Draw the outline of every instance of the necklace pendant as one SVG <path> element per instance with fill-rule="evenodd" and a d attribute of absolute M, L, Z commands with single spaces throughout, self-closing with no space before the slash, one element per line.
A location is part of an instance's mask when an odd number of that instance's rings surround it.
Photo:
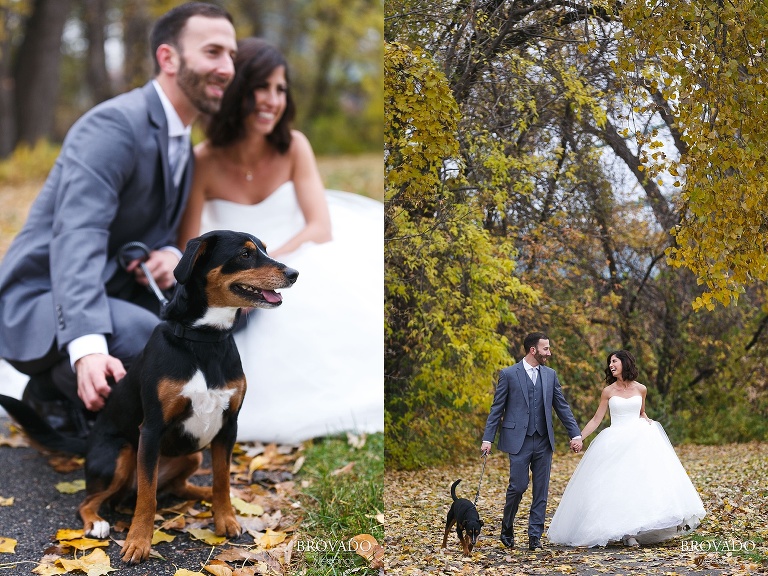
<path fill-rule="evenodd" d="M 253 175 L 251 171 L 249 170 L 250 171 L 246 171 L 245 179 L 249 182 L 253 180 Z"/>

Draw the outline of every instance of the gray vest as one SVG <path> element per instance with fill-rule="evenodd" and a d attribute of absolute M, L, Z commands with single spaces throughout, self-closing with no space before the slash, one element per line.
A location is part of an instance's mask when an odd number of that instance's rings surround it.
<path fill-rule="evenodd" d="M 541 376 L 541 370 L 539 367 L 537 381 L 535 387 L 529 376 L 527 379 L 529 403 L 529 420 L 527 428 L 527 435 L 532 436 L 536 430 L 542 436 L 546 436 L 546 419 L 544 407 L 543 388 Z"/>

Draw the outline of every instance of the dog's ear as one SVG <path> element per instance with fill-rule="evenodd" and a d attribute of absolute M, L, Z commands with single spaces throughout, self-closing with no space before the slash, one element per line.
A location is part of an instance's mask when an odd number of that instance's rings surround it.
<path fill-rule="evenodd" d="M 188 241 L 184 254 L 174 270 L 174 276 L 179 284 L 186 284 L 190 277 L 195 264 L 200 256 L 206 251 L 208 240 L 202 237 L 198 237 Z"/>

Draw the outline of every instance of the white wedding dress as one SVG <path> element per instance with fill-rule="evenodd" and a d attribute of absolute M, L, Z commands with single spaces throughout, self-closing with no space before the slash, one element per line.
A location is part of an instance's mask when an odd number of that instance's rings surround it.
<path fill-rule="evenodd" d="M 285 443 L 296 443 L 312 438 L 346 431 L 357 432 L 384 431 L 383 330 L 384 322 L 383 203 L 354 194 L 328 190 L 326 194 L 331 216 L 333 241 L 321 244 L 307 243 L 293 253 L 276 258 L 300 272 L 294 287 L 281 291 L 284 303 L 275 310 L 255 310 L 246 317 L 246 326 L 235 334 L 248 385 L 244 403 L 238 419 L 238 440 Z M 269 247 L 278 248 L 305 225 L 292 182 L 286 182 L 263 201 L 254 205 L 244 205 L 222 200 L 207 201 L 202 214 L 201 233 L 215 229 L 227 229 L 252 233 Z"/>
<path fill-rule="evenodd" d="M 656 422 L 649 423 L 639 417 L 642 401 L 640 396 L 625 398 L 614 396 L 609 399 L 611 424 L 595 438 L 583 456 L 567 486 L 546 535 L 551 543 L 573 546 L 605 546 L 608 542 L 621 540 L 625 536 L 634 536 L 641 545 L 659 542 L 690 531 L 697 527 L 705 512 L 702 501 L 679 460 L 661 425 Z"/>

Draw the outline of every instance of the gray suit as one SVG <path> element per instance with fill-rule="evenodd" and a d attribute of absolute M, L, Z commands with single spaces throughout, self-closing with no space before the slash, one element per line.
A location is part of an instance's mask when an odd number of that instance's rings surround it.
<path fill-rule="evenodd" d="M 143 347 L 157 319 L 149 310 L 152 298 L 118 265 L 117 256 L 120 246 L 129 241 L 142 241 L 152 249 L 175 244 L 177 230 L 187 197 L 191 178 L 191 161 L 178 189 L 174 186 L 168 163 L 168 123 L 159 97 L 152 83 L 98 105 L 75 123 L 65 139 L 60 154 L 31 210 L 27 221 L 0 265 L 0 355 L 29 374 L 43 372 L 66 357 L 66 344 L 85 334 L 106 334 L 111 354 L 128 361 Z"/>
<path fill-rule="evenodd" d="M 510 476 L 502 525 L 502 534 L 512 535 L 514 518 L 522 496 L 528 485 L 529 467 L 533 481 L 533 500 L 529 519 L 528 536 L 540 537 L 543 531 L 552 456 L 555 444 L 552 416 L 553 408 L 571 438 L 581 434 L 568 403 L 564 397 L 555 370 L 540 364 L 538 386 L 534 386 L 521 361 L 501 371 L 482 441 L 493 442 L 501 423 L 498 448 L 510 455 Z"/>

